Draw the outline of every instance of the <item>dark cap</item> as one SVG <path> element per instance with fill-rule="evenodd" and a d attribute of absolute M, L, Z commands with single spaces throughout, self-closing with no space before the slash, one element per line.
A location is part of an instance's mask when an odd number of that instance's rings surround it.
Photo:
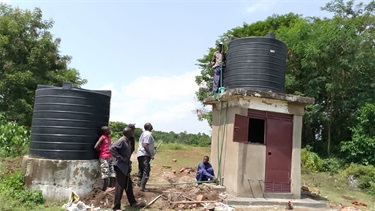
<path fill-rule="evenodd" d="M 130 123 L 130 125 L 129 123 L 127 127 L 132 128 L 130 129 L 135 129 L 135 124 Z"/>

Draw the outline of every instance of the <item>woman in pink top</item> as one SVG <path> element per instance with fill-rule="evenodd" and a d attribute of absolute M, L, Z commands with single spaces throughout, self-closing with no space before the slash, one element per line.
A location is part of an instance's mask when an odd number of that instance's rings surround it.
<path fill-rule="evenodd" d="M 99 153 L 99 157 L 101 172 L 101 178 L 102 178 L 104 182 L 103 187 L 103 191 L 109 191 L 114 190 L 114 188 L 116 177 L 112 161 L 112 157 L 110 152 L 109 149 L 112 143 L 110 134 L 111 134 L 110 130 L 108 126 L 103 126 L 101 129 L 103 134 L 99 139 L 95 145 L 94 147 Z M 110 178 L 110 182 L 109 187 L 107 190 L 108 184 L 108 178 Z"/>

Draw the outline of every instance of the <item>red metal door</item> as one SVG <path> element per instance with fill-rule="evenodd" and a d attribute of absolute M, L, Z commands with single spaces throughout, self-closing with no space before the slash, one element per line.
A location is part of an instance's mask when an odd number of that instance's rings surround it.
<path fill-rule="evenodd" d="M 246 116 L 242 116 L 238 114 L 235 114 L 234 128 L 233 135 L 233 141 L 235 142 L 246 143 L 244 144 L 248 143 L 248 136 L 249 130 L 248 132 L 249 122 L 249 118 Z"/>
<path fill-rule="evenodd" d="M 283 118 L 278 115 L 273 118 L 267 118 L 266 127 L 266 161 L 265 184 L 265 192 L 290 192 L 291 165 L 292 145 L 292 139 L 293 125 L 292 116 L 286 116 Z M 273 115 L 268 115 L 269 117 Z"/>

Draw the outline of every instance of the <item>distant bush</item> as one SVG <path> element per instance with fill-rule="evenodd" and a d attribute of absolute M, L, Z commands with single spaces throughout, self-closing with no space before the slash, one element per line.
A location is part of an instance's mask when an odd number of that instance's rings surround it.
<path fill-rule="evenodd" d="M 163 143 L 179 143 L 194 146 L 206 147 L 211 145 L 211 136 L 208 135 L 203 133 L 194 134 L 188 133 L 186 131 L 178 133 L 172 132 L 174 131 L 166 132 L 154 130 L 153 129 L 152 133 L 155 140 L 158 141 L 163 140 Z M 128 125 L 126 123 L 120 122 L 111 121 L 110 124 L 111 134 L 112 138 L 116 138 L 117 139 L 121 137 L 123 128 Z M 135 137 L 138 142 L 143 130 L 143 126 L 140 127 L 142 128 L 136 128 L 134 132 Z"/>
<path fill-rule="evenodd" d="M 333 173 L 335 174 L 339 172 L 342 168 L 344 164 L 342 163 L 345 163 L 341 160 L 337 158 L 327 158 L 322 160 L 322 167 L 321 171 Z"/>
<path fill-rule="evenodd" d="M 311 146 L 307 146 L 301 150 L 301 161 L 302 167 L 308 170 L 317 172 L 318 171 L 322 171 L 323 164 L 323 160 L 314 152 L 310 151 L 311 150 Z"/>
<path fill-rule="evenodd" d="M 116 138 L 117 139 L 123 136 L 122 131 L 126 126 L 126 124 L 122 122 L 110 121 L 109 125 L 111 132 L 111 134 L 112 138 Z"/>
<path fill-rule="evenodd" d="M 352 163 L 349 167 L 342 171 L 342 177 L 345 181 L 349 183 L 349 185 L 360 189 L 366 191 L 371 194 L 375 195 L 375 167 L 371 165 L 366 166 L 359 164 L 354 164 Z"/>
<path fill-rule="evenodd" d="M 7 122 L 4 117 L 0 114 L 0 156 L 3 157 L 14 157 L 26 154 L 28 149 L 29 140 L 30 138 L 29 131 L 26 127 L 22 126 L 19 126 L 17 123 L 13 122 Z"/>
<path fill-rule="evenodd" d="M 162 147 L 164 148 L 165 146 L 165 148 L 173 150 L 186 150 L 187 146 L 183 144 L 177 143 L 167 143 L 169 144 L 164 144 L 166 145 Z"/>
<path fill-rule="evenodd" d="M 368 191 L 367 192 L 372 195 L 375 195 L 375 182 L 370 182 L 370 187 Z"/>
<path fill-rule="evenodd" d="M 3 176 L 0 179 L 3 181 L 0 185 L 0 194 L 4 196 L 5 197 L 10 197 L 13 201 L 17 201 L 19 202 L 19 206 L 24 206 L 31 207 L 39 204 L 43 204 L 45 201 L 40 190 L 24 190 L 23 176 L 22 172 L 18 171 L 9 175 Z"/>

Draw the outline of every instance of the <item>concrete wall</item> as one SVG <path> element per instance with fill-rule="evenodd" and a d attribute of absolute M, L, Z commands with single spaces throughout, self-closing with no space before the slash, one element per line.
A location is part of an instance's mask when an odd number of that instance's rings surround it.
<path fill-rule="evenodd" d="M 28 156 L 24 156 L 22 164 L 22 168 L 24 172 L 25 182 L 26 187 L 33 190 L 41 190 L 43 194 L 43 197 L 49 200 L 56 201 L 68 200 L 70 195 L 73 191 L 82 197 L 95 188 L 102 188 L 102 182 L 100 175 L 99 160 L 58 160 L 34 158 Z"/>
<path fill-rule="evenodd" d="M 216 176 L 218 169 L 218 155 L 220 151 L 224 126 L 226 130 L 223 148 L 221 166 L 221 175 L 223 183 L 228 193 L 236 196 L 263 197 L 265 175 L 266 153 L 266 145 L 253 143 L 247 144 L 233 142 L 233 131 L 235 114 L 247 116 L 249 109 L 253 109 L 294 115 L 293 120 L 293 141 L 291 175 L 291 193 L 293 198 L 300 198 L 301 175 L 300 162 L 302 123 L 302 118 L 304 111 L 304 105 L 296 103 L 289 103 L 285 101 L 262 98 L 255 97 L 243 96 L 244 97 L 233 98 L 226 102 L 219 102 L 213 105 L 212 139 L 211 152 L 211 156 L 210 160 L 215 170 Z M 227 105 L 228 107 L 225 126 L 224 121 Z M 223 109 L 220 121 L 220 107 Z M 219 146 L 218 141 L 219 130 L 220 129 Z"/>
<path fill-rule="evenodd" d="M 210 160 L 214 168 L 217 177 L 219 169 L 218 163 L 219 157 L 217 156 L 221 154 L 221 160 L 220 171 L 221 175 L 222 185 L 226 186 L 226 191 L 234 193 L 237 192 L 238 173 L 239 165 L 239 160 L 240 156 L 238 152 L 240 146 L 236 143 L 232 143 L 233 137 L 234 117 L 236 113 L 242 113 L 242 109 L 239 107 L 227 107 L 227 104 L 222 103 L 222 108 L 220 103 L 213 107 L 212 137 L 211 151 L 211 155 Z M 222 109 L 221 116 L 221 120 L 220 117 L 220 109 Z M 221 126 L 219 129 L 219 122 L 221 122 Z M 224 127 L 224 118 L 226 123 Z M 225 128 L 225 134 L 223 133 Z"/>
<path fill-rule="evenodd" d="M 266 158 L 266 146 L 262 144 L 250 143 L 252 144 L 246 144 L 240 143 L 242 149 L 239 151 L 243 151 L 240 154 L 242 158 L 241 161 L 242 165 L 240 169 L 238 169 L 239 174 L 240 178 L 240 182 L 238 184 L 238 188 L 237 195 L 245 197 L 261 197 L 263 196 L 265 172 Z"/>

